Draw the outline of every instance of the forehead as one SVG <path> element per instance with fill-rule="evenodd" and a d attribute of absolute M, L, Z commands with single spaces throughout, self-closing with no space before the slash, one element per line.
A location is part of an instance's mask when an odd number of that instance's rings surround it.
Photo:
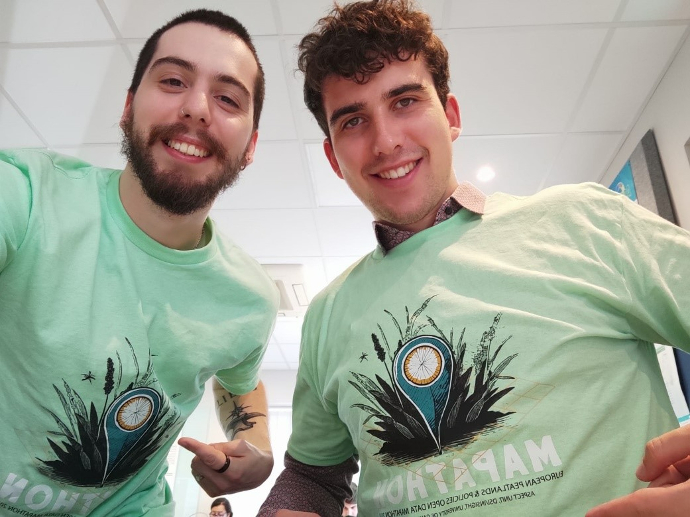
<path fill-rule="evenodd" d="M 258 67 L 255 59 L 247 45 L 237 36 L 213 26 L 194 22 L 180 24 L 173 27 L 161 35 L 149 67 L 160 58 L 172 56 L 183 59 L 195 65 L 199 73 L 215 75 L 220 74 L 230 75 L 242 81 L 250 92 L 258 71 Z"/>
<path fill-rule="evenodd" d="M 433 79 L 422 57 L 408 59 L 404 61 L 394 60 L 390 62 L 385 62 L 383 69 L 379 72 L 371 75 L 364 84 L 358 84 L 351 80 L 341 76 L 331 75 L 325 78 L 322 84 L 322 97 L 325 111 L 328 116 L 339 107 L 357 103 L 372 105 L 385 100 L 383 95 L 400 85 L 415 83 L 433 87 Z"/>

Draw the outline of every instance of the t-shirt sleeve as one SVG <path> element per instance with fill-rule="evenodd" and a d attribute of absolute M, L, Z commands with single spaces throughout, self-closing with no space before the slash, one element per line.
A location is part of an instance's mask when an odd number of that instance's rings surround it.
<path fill-rule="evenodd" d="M 259 378 L 259 370 L 263 356 L 265 352 L 267 344 L 256 348 L 239 364 L 235 367 L 230 369 L 221 370 L 216 373 L 216 377 L 223 388 L 233 395 L 242 395 L 250 392 L 255 389 L 258 384 Z"/>
<path fill-rule="evenodd" d="M 337 409 L 337 400 L 328 400 L 323 395 L 323 372 L 327 366 L 327 360 L 319 358 L 324 346 L 339 346 L 334 342 L 325 343 L 332 296 L 326 298 L 313 301 L 306 315 L 302 331 L 302 342 L 300 352 L 300 362 L 293 400 L 292 433 L 289 440 L 287 450 L 292 457 L 305 464 L 317 466 L 332 466 L 343 462 L 356 453 L 348 428 L 339 417 Z"/>
<path fill-rule="evenodd" d="M 621 207 L 621 268 L 626 287 L 630 295 L 630 306 L 627 317 L 634 335 L 646 341 L 668 345 L 690 352 L 690 233 L 622 196 L 618 196 Z"/>
<path fill-rule="evenodd" d="M 14 165 L 10 156 L 0 150 L 0 271 L 4 270 L 7 265 L 11 262 L 25 237 L 28 225 L 31 207 L 31 187 L 28 174 Z"/>
<path fill-rule="evenodd" d="M 240 344 L 248 350 L 246 357 L 233 367 L 220 370 L 216 372 L 216 377 L 223 388 L 233 395 L 240 395 L 248 393 L 255 389 L 259 380 L 259 370 L 275 323 L 277 308 L 277 295 L 273 296 L 273 290 L 248 303 L 255 305 L 251 316 L 243 316 L 243 330 L 240 336 L 233 337 L 234 341 Z"/>

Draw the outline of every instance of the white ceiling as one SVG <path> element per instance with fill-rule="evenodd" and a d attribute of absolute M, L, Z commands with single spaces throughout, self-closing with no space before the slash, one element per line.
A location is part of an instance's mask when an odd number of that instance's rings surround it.
<path fill-rule="evenodd" d="M 267 76 L 267 93 L 256 158 L 236 187 L 219 198 L 211 214 L 225 232 L 262 263 L 303 263 L 308 292 L 312 294 L 374 245 L 369 214 L 330 169 L 321 151 L 322 135 L 301 101 L 301 81 L 295 70 L 295 43 L 331 5 L 330 0 L 0 0 L 0 147 L 46 147 L 79 156 L 98 165 L 121 168 L 118 121 L 138 51 L 152 31 L 183 10 L 200 7 L 220 9 L 238 18 L 252 33 Z M 499 190 L 521 195 L 533 193 L 549 185 L 600 179 L 690 32 L 690 0 L 421 0 L 420 5 L 429 12 L 451 55 L 452 91 L 460 98 L 465 132 L 455 144 L 455 169 L 459 179 L 473 181 L 488 193 Z M 264 364 L 264 369 L 292 369 L 296 368 L 301 321 L 294 318 L 279 318 Z M 480 184 L 475 178 L 477 168 L 490 163 L 498 174 L 492 182 Z"/>

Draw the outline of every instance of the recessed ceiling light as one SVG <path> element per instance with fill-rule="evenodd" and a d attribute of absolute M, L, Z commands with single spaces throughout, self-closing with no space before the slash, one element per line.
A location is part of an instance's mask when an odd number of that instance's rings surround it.
<path fill-rule="evenodd" d="M 493 168 L 488 165 L 484 165 L 478 169 L 476 176 L 479 181 L 486 182 L 490 181 L 494 178 L 496 174 Z"/>

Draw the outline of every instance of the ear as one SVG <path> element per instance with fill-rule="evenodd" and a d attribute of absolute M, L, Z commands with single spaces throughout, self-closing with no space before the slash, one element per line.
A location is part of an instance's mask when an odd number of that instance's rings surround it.
<path fill-rule="evenodd" d="M 254 131 L 247 146 L 244 157 L 244 167 L 252 163 L 254 154 L 256 149 L 256 145 L 258 137 L 258 131 Z"/>
<path fill-rule="evenodd" d="M 446 102 L 445 113 L 449 124 L 452 141 L 455 141 L 460 135 L 462 130 L 461 119 L 459 104 L 456 97 L 452 94 L 449 93 Z"/>
<path fill-rule="evenodd" d="M 325 138 L 323 144 L 324 151 L 329 162 L 333 170 L 340 179 L 343 179 L 343 175 L 342 173 L 331 142 L 329 138 Z"/>
<path fill-rule="evenodd" d="M 131 91 L 128 91 L 125 102 L 119 125 L 120 125 L 120 128 L 123 128 L 124 123 L 127 118 L 131 112 L 133 99 L 134 95 Z"/>

